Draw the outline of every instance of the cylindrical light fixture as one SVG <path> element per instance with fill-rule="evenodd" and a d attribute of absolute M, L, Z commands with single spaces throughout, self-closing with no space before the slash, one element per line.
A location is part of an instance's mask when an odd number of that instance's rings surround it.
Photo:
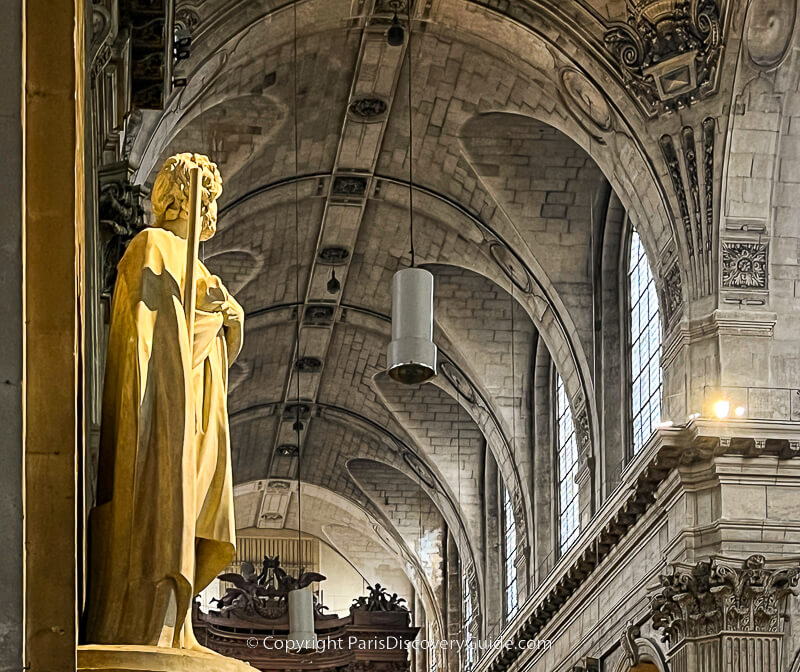
<path fill-rule="evenodd" d="M 419 268 L 406 268 L 395 273 L 393 280 L 392 303 L 392 340 L 388 349 L 388 375 L 393 379 L 404 384 L 419 384 L 427 381 L 436 376 L 437 349 L 433 341 L 433 303 L 434 277 L 429 271 Z"/>
<path fill-rule="evenodd" d="M 308 587 L 288 591 L 288 606 L 290 629 L 287 638 L 287 648 L 290 652 L 298 654 L 305 654 L 316 650 L 317 644 L 317 638 L 314 627 L 314 616 L 313 595 L 312 588 Z"/>

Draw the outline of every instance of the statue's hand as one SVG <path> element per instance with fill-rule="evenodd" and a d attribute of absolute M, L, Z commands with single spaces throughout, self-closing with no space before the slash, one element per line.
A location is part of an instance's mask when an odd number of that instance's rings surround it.
<path fill-rule="evenodd" d="M 197 283 L 196 308 L 206 312 L 218 312 L 222 311 L 228 299 L 228 295 L 217 276 L 211 276 L 207 278 L 200 278 Z"/>

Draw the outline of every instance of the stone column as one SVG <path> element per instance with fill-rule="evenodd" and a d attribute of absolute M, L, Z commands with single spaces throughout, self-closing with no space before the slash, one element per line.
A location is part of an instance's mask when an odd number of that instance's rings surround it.
<path fill-rule="evenodd" d="M 670 669 L 674 672 L 721 672 L 734 669 L 743 672 L 775 672 L 781 663 L 784 622 L 789 596 L 796 592 L 800 583 L 800 563 L 767 562 L 764 556 L 753 555 L 741 564 L 718 557 L 692 566 L 674 564 L 671 573 L 660 576 L 661 587 L 651 596 L 653 627 L 663 632 L 663 640 L 668 644 Z"/>
<path fill-rule="evenodd" d="M 0 330 L 0 419 L 3 429 L 0 452 L 0 536 L 3 540 L 3 551 L 0 555 L 0 577 L 6 593 L 6 605 L 0 616 L 0 672 L 19 671 L 23 664 L 23 471 L 22 464 L 23 442 L 22 401 L 23 350 L 22 189 L 23 162 L 21 109 L 22 73 L 22 0 L 6 0 L 0 4 L 0 61 L 2 65 L 2 88 L 5 93 L 0 99 L 0 144 L 3 148 L 3 160 L 0 164 L 0 205 L 4 214 L 3 225 L 0 229 L 0 284 L 3 288 L 4 308 Z"/>
<path fill-rule="evenodd" d="M 84 117 L 83 62 L 84 0 L 53 2 L 49 0 L 26 0 L 24 22 L 25 59 L 23 113 L 25 153 L 24 185 L 25 361 L 24 373 L 25 565 L 24 585 L 25 668 L 34 672 L 75 670 L 78 632 L 77 464 L 82 439 L 81 358 L 84 205 L 83 122 Z"/>

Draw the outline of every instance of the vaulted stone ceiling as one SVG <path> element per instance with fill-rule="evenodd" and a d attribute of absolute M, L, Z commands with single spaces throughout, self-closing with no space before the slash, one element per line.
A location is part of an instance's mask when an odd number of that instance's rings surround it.
<path fill-rule="evenodd" d="M 613 188 L 638 228 L 651 255 L 681 246 L 660 179 L 665 173 L 657 143 L 645 131 L 649 113 L 628 92 L 601 38 L 612 22 L 627 18 L 624 1 L 496 3 L 473 0 L 417 0 L 412 6 L 411 70 L 408 45 L 390 47 L 383 36 L 395 10 L 404 18 L 405 2 L 390 0 L 268 0 L 179 2 L 176 16 L 192 29 L 192 57 L 182 65 L 189 83 L 172 97 L 164 114 L 142 117 L 130 156 L 139 163 L 138 182 L 151 183 L 163 158 L 177 151 L 205 152 L 218 163 L 225 183 L 217 235 L 200 252 L 209 267 L 223 278 L 247 311 L 245 348 L 230 373 L 233 468 L 237 483 L 293 478 L 297 470 L 295 420 L 301 418 L 302 481 L 317 494 L 302 526 L 330 539 L 367 576 L 378 567 L 403 569 L 420 593 L 432 599 L 437 590 L 421 561 L 410 524 L 381 498 L 382 480 L 421 490 L 417 513 L 448 526 L 465 565 L 483 563 L 482 499 L 486 449 L 514 498 L 520 535 L 533 540 L 528 391 L 536 344 L 548 349 L 575 403 L 585 408 L 594 427 L 592 275 L 597 207 Z M 415 260 L 437 277 L 435 340 L 441 349 L 441 376 L 421 389 L 399 387 L 385 376 L 392 273 L 410 264 L 409 195 L 413 195 Z M 347 540 L 373 529 L 387 541 L 359 551 Z M 332 271 L 342 290 L 327 291 Z M 346 535 L 337 521 L 354 521 Z"/>

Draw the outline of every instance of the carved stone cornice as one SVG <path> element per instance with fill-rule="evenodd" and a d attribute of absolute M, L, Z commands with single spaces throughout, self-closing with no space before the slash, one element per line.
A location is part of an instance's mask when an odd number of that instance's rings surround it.
<path fill-rule="evenodd" d="M 712 313 L 704 317 L 692 320 L 683 320 L 677 323 L 665 340 L 662 352 L 662 366 L 667 368 L 678 355 L 683 347 L 704 339 L 719 336 L 771 337 L 777 320 L 777 313 L 758 311 L 731 310 L 716 310 Z"/>
<path fill-rule="evenodd" d="M 747 633 L 781 633 L 789 594 L 797 594 L 800 581 L 800 562 L 769 567 L 763 555 L 752 555 L 738 567 L 718 557 L 698 563 L 694 566 L 674 565 L 669 573 L 660 576 L 660 587 L 651 597 L 651 610 L 654 628 L 662 631 L 662 640 L 673 648 L 686 639 L 716 635 L 726 632 Z"/>

